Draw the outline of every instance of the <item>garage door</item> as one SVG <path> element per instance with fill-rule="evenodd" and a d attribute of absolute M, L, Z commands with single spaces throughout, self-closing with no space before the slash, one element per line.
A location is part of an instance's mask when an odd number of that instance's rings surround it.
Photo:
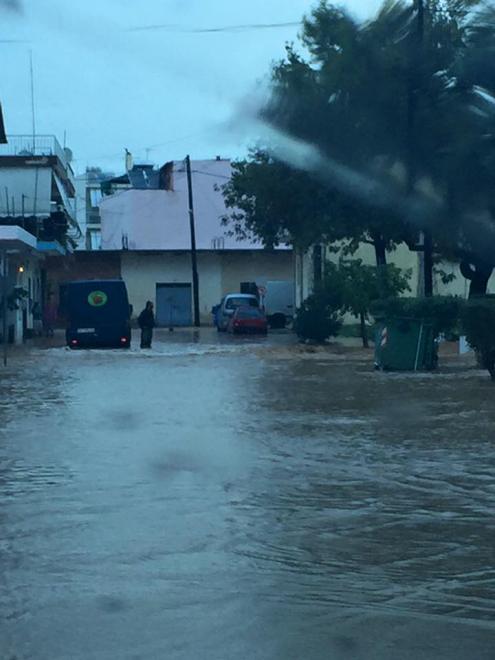
<path fill-rule="evenodd" d="M 156 321 L 157 325 L 166 327 L 175 326 L 192 326 L 191 285 L 186 283 L 176 283 L 172 284 L 162 283 L 156 283 Z"/>

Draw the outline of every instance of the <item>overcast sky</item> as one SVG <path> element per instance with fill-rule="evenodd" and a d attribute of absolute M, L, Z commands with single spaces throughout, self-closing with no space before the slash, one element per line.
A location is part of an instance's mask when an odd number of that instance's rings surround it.
<path fill-rule="evenodd" d="M 242 25 L 298 22 L 316 3 L 312 0 L 112 0 L 87 0 L 83 3 L 64 0 L 0 0 L 0 55 L 2 59 L 0 93 L 8 134 L 30 133 L 32 124 L 30 95 L 29 50 L 33 52 L 37 133 L 56 134 L 62 143 L 65 130 L 68 144 L 74 152 L 74 169 L 80 173 L 89 164 L 120 172 L 124 164 L 123 152 L 126 146 L 139 159 L 157 162 L 181 158 L 188 152 L 192 158 L 235 157 L 244 154 L 246 142 L 257 137 L 244 131 L 234 134 L 226 128 L 240 113 L 243 103 L 256 92 L 257 84 L 268 73 L 271 62 L 283 56 L 285 41 L 296 41 L 298 25 L 266 29 L 244 29 L 222 32 L 197 32 L 193 30 Z M 349 0 L 343 4 L 362 17 L 373 14 L 380 0 Z M 169 26 L 162 28 L 135 30 L 149 26 Z"/>

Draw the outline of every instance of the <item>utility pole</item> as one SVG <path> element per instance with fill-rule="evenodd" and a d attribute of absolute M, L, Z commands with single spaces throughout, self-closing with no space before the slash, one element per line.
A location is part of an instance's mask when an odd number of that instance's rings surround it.
<path fill-rule="evenodd" d="M 429 297 L 433 296 L 433 242 L 431 230 L 426 226 L 423 231 L 424 279 L 424 293 L 425 297 Z M 423 71 L 424 61 L 424 41 L 425 13 L 424 0 L 417 0 L 417 34 L 419 67 L 420 77 Z M 420 93 L 420 86 L 418 86 L 417 91 L 418 97 Z"/>
<path fill-rule="evenodd" d="M 0 105 L 0 144 L 7 144 L 7 139 L 3 117 L 1 102 Z"/>
<path fill-rule="evenodd" d="M 194 326 L 199 328 L 200 324 L 199 291 L 199 283 L 197 265 L 196 243 L 193 199 L 192 180 L 190 158 L 188 154 L 185 159 L 187 176 L 188 192 L 188 204 L 190 228 L 191 246 L 191 259 L 192 271 L 193 293 L 194 319 Z"/>
<path fill-rule="evenodd" d="M 408 194 L 413 194 L 417 175 L 417 125 L 418 106 L 420 101 L 424 63 L 424 46 L 425 12 L 424 0 L 415 0 L 417 14 L 416 29 L 413 41 L 413 55 L 411 59 L 411 68 L 409 85 L 408 118 L 409 159 L 408 170 Z M 421 234 L 421 244 L 417 249 L 422 253 L 423 285 L 423 292 L 425 297 L 431 297 L 433 293 L 433 241 L 431 230 L 427 227 L 423 227 Z"/>

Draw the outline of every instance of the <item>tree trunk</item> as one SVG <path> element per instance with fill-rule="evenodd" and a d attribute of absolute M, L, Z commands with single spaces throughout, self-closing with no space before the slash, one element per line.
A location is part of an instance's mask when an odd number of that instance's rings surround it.
<path fill-rule="evenodd" d="M 387 265 L 386 242 L 381 235 L 373 235 L 372 239 L 374 247 L 378 274 L 378 279 L 380 295 L 381 299 L 387 297 L 387 292 L 388 288 L 387 283 Z"/>
<path fill-rule="evenodd" d="M 364 313 L 360 312 L 360 328 L 361 336 L 363 344 L 363 348 L 369 348 L 369 344 L 367 330 Z"/>
<path fill-rule="evenodd" d="M 423 231 L 424 239 L 424 258 L 423 262 L 424 274 L 424 297 L 433 297 L 433 244 L 431 232 L 428 230 Z"/>
<path fill-rule="evenodd" d="M 471 298 L 479 296 L 483 296 L 487 294 L 488 283 L 491 275 L 487 275 L 478 272 L 471 282 L 470 286 L 469 297 Z"/>
<path fill-rule="evenodd" d="M 469 299 L 470 298 L 486 295 L 489 281 L 493 271 L 494 266 L 478 263 L 473 265 L 466 261 L 465 261 L 460 264 L 460 269 L 463 276 L 470 281 Z"/>
<path fill-rule="evenodd" d="M 375 249 L 376 263 L 378 267 L 387 265 L 386 247 L 386 243 L 381 235 L 377 235 L 372 237 L 374 248 Z"/>

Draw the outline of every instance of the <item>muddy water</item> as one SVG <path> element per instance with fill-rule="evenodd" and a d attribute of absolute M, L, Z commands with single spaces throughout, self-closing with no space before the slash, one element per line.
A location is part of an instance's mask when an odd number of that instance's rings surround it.
<path fill-rule="evenodd" d="M 156 343 L 153 351 L 71 353 L 59 348 L 15 357 L 0 384 L 0 658 L 10 660 L 219 659 L 223 658 L 373 660 L 420 659 L 481 660 L 495 658 L 495 413 L 493 388 L 482 373 L 449 367 L 437 375 L 376 375 L 365 361 L 310 355 L 292 355 L 289 349 L 251 341 L 189 342 L 175 337 Z"/>

